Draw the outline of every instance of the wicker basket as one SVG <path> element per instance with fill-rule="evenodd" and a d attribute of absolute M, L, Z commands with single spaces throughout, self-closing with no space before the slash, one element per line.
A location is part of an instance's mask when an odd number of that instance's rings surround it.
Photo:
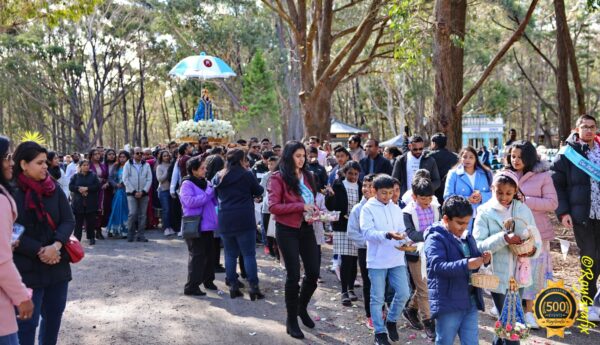
<path fill-rule="evenodd" d="M 535 246 L 535 240 L 533 236 L 531 236 L 521 244 L 511 244 L 510 243 L 509 248 L 511 251 L 515 256 L 524 255 L 531 253 L 531 252 Z"/>
<path fill-rule="evenodd" d="M 500 280 L 498 276 L 493 273 L 493 255 L 490 261 L 490 270 L 491 274 L 489 273 L 475 273 L 471 274 L 471 285 L 475 287 L 484 289 L 495 290 L 499 286 Z"/>
<path fill-rule="evenodd" d="M 509 244 L 509 248 L 515 256 L 523 255 L 527 254 L 531 252 L 535 246 L 535 240 L 533 235 L 529 234 L 529 238 L 520 244 Z M 516 221 L 521 221 L 527 229 L 528 225 L 526 221 L 519 217 L 513 217 L 513 221 L 516 226 Z M 514 225 L 513 228 L 514 231 Z"/>

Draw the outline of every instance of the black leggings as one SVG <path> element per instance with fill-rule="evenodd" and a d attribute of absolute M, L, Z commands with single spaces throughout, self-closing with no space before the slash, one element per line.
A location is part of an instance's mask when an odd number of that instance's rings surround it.
<path fill-rule="evenodd" d="M 96 211 L 91 213 L 79 213 L 75 214 L 75 224 L 74 235 L 80 242 L 82 238 L 82 230 L 84 223 L 86 229 L 87 235 L 87 239 L 95 239 L 95 233 L 97 222 L 97 215 Z"/>
<path fill-rule="evenodd" d="M 581 269 L 587 272 L 591 272 L 591 274 L 582 274 L 583 280 L 588 284 L 588 302 L 592 300 L 597 293 L 597 281 L 600 274 L 600 220 L 588 219 L 586 225 L 576 224 L 574 226 L 574 233 L 577 245 L 580 250 L 580 258 L 587 257 L 587 258 L 581 261 Z M 586 303 L 591 305 L 593 303 Z"/>
<path fill-rule="evenodd" d="M 360 269 L 363 282 L 363 294 L 365 313 L 367 318 L 371 318 L 370 307 L 370 292 L 371 284 L 368 273 L 367 264 L 366 265 L 367 249 L 365 248 L 358 248 L 358 262 Z"/>
<path fill-rule="evenodd" d="M 341 255 L 341 262 L 340 273 L 342 293 L 346 293 L 349 290 L 354 290 L 354 285 L 357 275 L 357 256 Z"/>
<path fill-rule="evenodd" d="M 297 310 L 299 305 L 305 307 L 309 302 L 312 295 L 317 287 L 317 281 L 319 276 L 320 266 L 319 254 L 314 231 L 311 225 L 303 222 L 300 228 L 292 228 L 276 222 L 276 238 L 283 257 L 287 273 L 285 287 L 285 299 L 288 316 L 297 315 Z M 305 275 L 303 279 L 301 288 L 299 290 L 300 272 L 300 257 L 304 265 Z"/>
<path fill-rule="evenodd" d="M 213 231 L 201 232 L 200 238 L 188 239 L 185 240 L 188 247 L 188 278 L 184 288 L 186 291 L 191 292 L 197 290 L 202 283 L 212 281 L 211 278 L 214 279 L 214 265 L 213 261 L 214 257 L 213 235 Z"/>

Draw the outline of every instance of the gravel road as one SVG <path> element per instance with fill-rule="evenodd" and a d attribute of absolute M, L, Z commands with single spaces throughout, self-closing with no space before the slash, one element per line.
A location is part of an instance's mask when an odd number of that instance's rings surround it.
<path fill-rule="evenodd" d="M 92 247 L 86 246 L 86 259 L 73 266 L 73 280 L 70 285 L 67 308 L 64 315 L 59 343 L 76 345 L 135 344 L 366 344 L 372 344 L 373 335 L 364 325 L 362 299 L 351 308 L 341 306 L 337 278 L 323 268 L 321 275 L 325 281 L 319 287 L 309 308 L 309 313 L 320 320 L 314 330 L 303 329 L 306 339 L 302 341 L 291 338 L 285 333 L 285 314 L 283 292 L 285 272 L 278 263 L 262 253 L 262 247 L 257 248 L 261 288 L 268 298 L 251 303 L 246 293 L 245 299 L 230 299 L 224 282 L 224 274 L 218 274 L 216 284 L 225 294 L 210 292 L 205 297 L 189 297 L 182 294 L 187 272 L 187 252 L 184 242 L 179 239 L 165 239 L 159 231 L 148 231 L 149 243 L 129 243 L 124 240 L 105 240 Z M 581 334 L 573 327 L 565 338 L 545 339 L 545 331 L 536 331 L 528 342 L 532 344 L 600 344 L 600 329 L 596 328 L 590 335 Z M 401 338 L 400 344 L 431 344 L 422 333 L 407 329 L 403 322 L 399 322 Z M 489 344 L 493 334 L 494 318 L 483 312 L 480 316 L 480 344 Z M 556 254 L 555 263 L 562 265 L 576 267 L 576 258 L 570 258 L 570 262 L 560 262 Z M 331 248 L 325 246 L 323 258 L 331 257 Z M 361 297 L 362 290 L 358 287 L 357 294 Z M 489 307 L 490 300 L 485 298 Z"/>

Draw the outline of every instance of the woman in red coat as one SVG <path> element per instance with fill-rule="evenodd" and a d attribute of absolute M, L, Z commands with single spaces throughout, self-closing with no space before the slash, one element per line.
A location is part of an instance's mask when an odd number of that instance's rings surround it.
<path fill-rule="evenodd" d="M 314 328 L 315 324 L 307 312 L 307 306 L 317 286 L 317 280 L 319 276 L 320 261 L 319 252 L 313 227 L 304 220 L 303 212 L 315 210 L 315 200 L 316 190 L 314 178 L 307 169 L 306 158 L 306 150 L 302 143 L 295 141 L 290 141 L 285 145 L 278 169 L 272 176 L 268 186 L 269 198 L 269 211 L 273 216 L 276 223 L 276 238 L 284 260 L 287 273 L 285 287 L 285 299 L 287 311 L 287 320 L 286 325 L 287 331 L 292 337 L 301 339 L 305 337 L 300 329 L 297 318 L 299 316 L 306 327 Z M 305 273 L 300 290 L 298 283 L 300 279 L 300 257 L 302 258 Z"/>

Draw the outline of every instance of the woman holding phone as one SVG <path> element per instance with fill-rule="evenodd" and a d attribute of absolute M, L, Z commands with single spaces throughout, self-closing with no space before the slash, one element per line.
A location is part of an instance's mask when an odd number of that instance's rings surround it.
<path fill-rule="evenodd" d="M 0 214 L 4 215 L 0 219 L 0 345 L 9 344 L 18 344 L 17 319 L 25 320 L 31 318 L 34 308 L 29 291 L 25 286 L 19 273 L 13 262 L 12 250 L 18 245 L 18 241 L 12 243 L 13 226 L 17 216 L 17 207 L 9 192 L 10 188 L 8 181 L 12 180 L 13 172 L 13 165 L 12 156 L 9 151 L 10 142 L 8 138 L 0 136 L 0 157 L 1 161 L 0 182 Z M 15 305 L 19 311 L 15 318 Z"/>

